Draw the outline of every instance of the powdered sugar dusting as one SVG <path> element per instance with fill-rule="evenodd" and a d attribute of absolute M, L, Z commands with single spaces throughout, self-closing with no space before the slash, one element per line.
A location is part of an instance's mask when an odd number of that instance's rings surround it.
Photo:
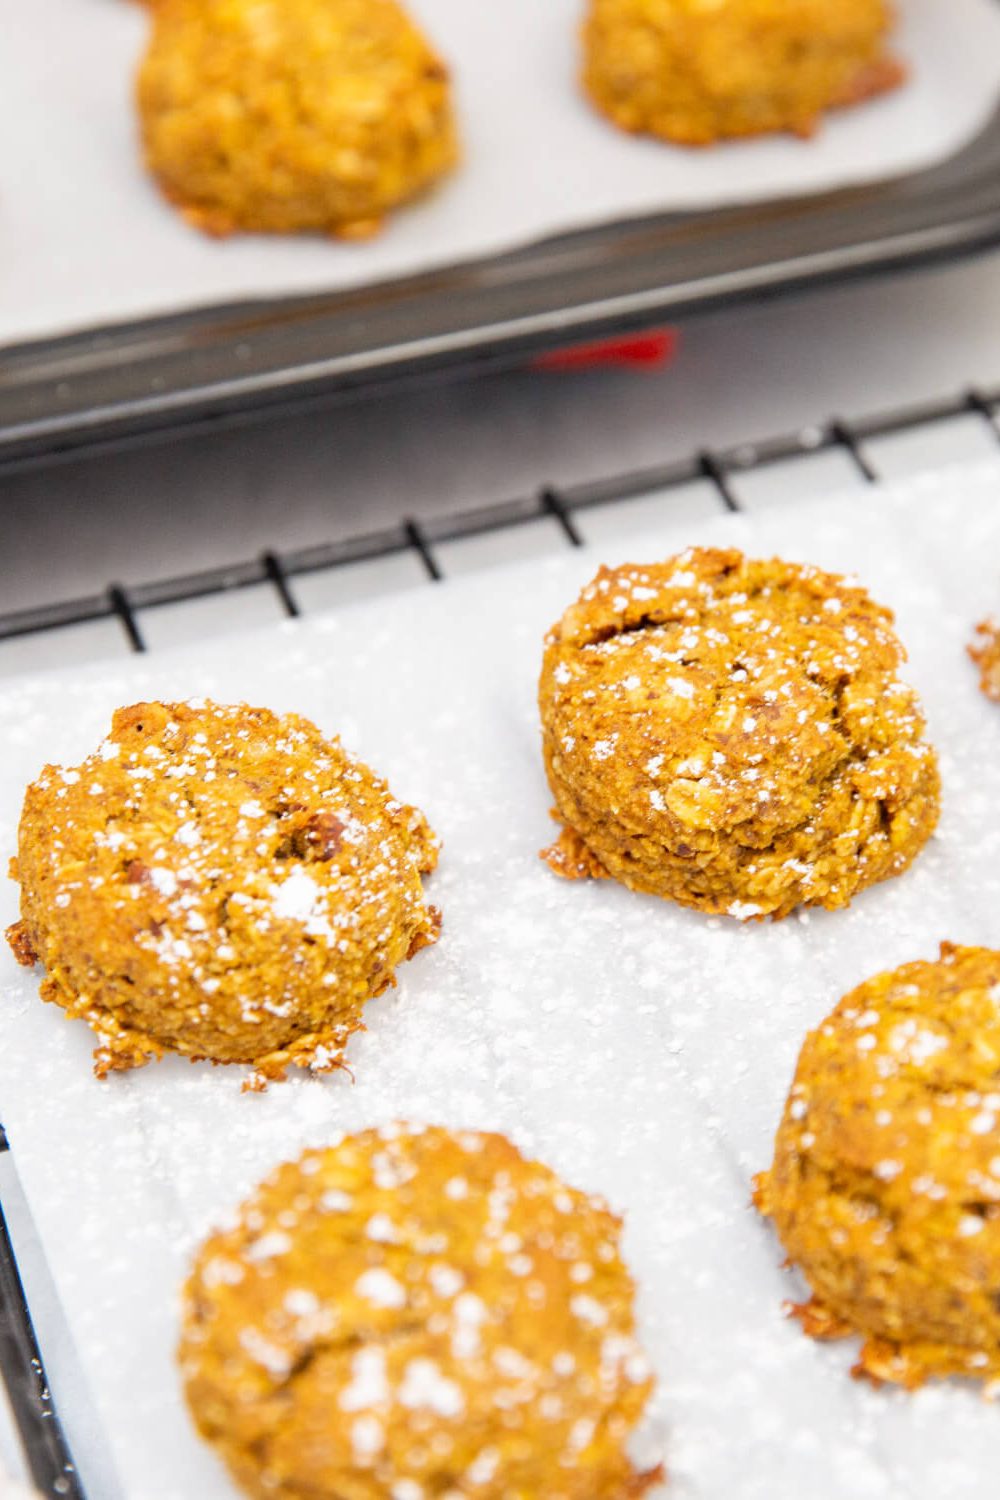
<path fill-rule="evenodd" d="M 843 913 L 809 912 L 777 924 L 705 919 L 613 886 L 556 883 L 534 856 L 550 831 L 534 698 L 542 635 L 604 558 L 588 553 L 343 612 L 340 616 L 168 655 L 5 686 L 0 697 L 0 821 L 10 850 L 24 785 L 46 760 L 72 765 L 101 741 L 112 707 L 143 697 L 184 698 L 193 692 L 303 712 L 350 743 L 428 816 L 445 843 L 433 897 L 446 914 L 442 944 L 400 974 L 400 989 L 369 1008 L 368 1031 L 351 1045 L 358 1079 L 301 1077 L 261 1097 L 241 1097 L 237 1075 L 172 1061 L 99 1087 L 89 1075 L 89 1038 L 37 998 L 37 976 L 8 964 L 0 977 L 0 1100 L 21 1176 L 125 1491 L 149 1500 L 230 1500 L 231 1489 L 177 1403 L 175 1294 L 195 1241 L 277 1161 L 350 1130 L 397 1117 L 499 1129 L 626 1215 L 625 1253 L 640 1286 L 640 1337 L 663 1384 L 640 1450 L 665 1456 L 678 1500 L 928 1500 L 977 1494 L 1000 1465 L 997 1413 L 957 1383 L 904 1397 L 851 1382 L 852 1346 L 814 1345 L 782 1317 L 782 1300 L 802 1294 L 772 1235 L 747 1206 L 750 1174 L 765 1165 L 802 1036 L 850 989 L 876 971 L 935 953 L 939 939 L 994 942 L 1000 894 L 1000 716 L 980 695 L 962 654 L 972 620 L 997 609 L 1000 468 L 992 466 L 829 505 L 809 503 L 629 542 L 640 562 L 670 555 L 688 543 L 730 543 L 859 573 L 875 597 L 893 606 L 944 769 L 942 830 L 906 876 L 868 892 Z M 478 1320 L 489 1313 L 466 1287 L 455 1298 L 454 1336 L 474 1350 Z M 359 1462 L 381 1452 L 377 1410 L 350 1412 Z M 448 1245 L 429 1245 L 429 1262 L 449 1265 Z M 346 1190 L 323 1211 L 351 1214 Z M 400 1483 L 392 1500 L 426 1500 Z M 6 887 L 4 920 L 14 918 L 14 887 Z M 59 1113 L 38 1109 L 38 1097 L 59 1098 Z"/>
<path fill-rule="evenodd" d="M 362 1275 L 358 1280 L 355 1287 L 357 1294 L 377 1307 L 395 1309 L 403 1308 L 406 1303 L 406 1290 L 388 1271 L 381 1268 L 373 1268 Z"/>

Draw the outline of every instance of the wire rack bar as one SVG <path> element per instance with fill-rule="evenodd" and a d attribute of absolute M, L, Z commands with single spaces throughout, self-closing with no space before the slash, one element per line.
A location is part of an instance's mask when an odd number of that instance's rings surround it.
<path fill-rule="evenodd" d="M 984 394 L 974 387 L 968 390 L 965 395 L 965 403 L 969 412 L 983 417 L 1000 441 L 1000 417 L 996 408 Z"/>
<path fill-rule="evenodd" d="M 434 554 L 431 542 L 421 524 L 414 519 L 407 519 L 404 523 L 404 532 L 408 546 L 417 554 L 431 582 L 440 582 L 444 576 L 443 570 Z"/>
<path fill-rule="evenodd" d="M 140 653 L 146 651 L 146 645 L 127 592 L 121 585 L 113 584 L 107 590 L 109 611 L 119 619 L 131 649 Z"/>
<path fill-rule="evenodd" d="M 583 539 L 565 502 L 556 490 L 548 487 L 541 491 L 540 502 L 542 509 L 556 521 L 570 545 L 574 547 L 583 546 Z"/>
<path fill-rule="evenodd" d="M 861 446 L 862 440 L 857 430 L 841 419 L 835 419 L 830 425 L 830 433 L 833 441 L 845 451 L 864 480 L 869 483 L 876 483 L 878 476 L 876 470 L 865 455 Z"/>
<path fill-rule="evenodd" d="M 297 603 L 292 594 L 284 565 L 277 553 L 267 550 L 261 557 L 261 564 L 265 574 L 278 594 L 283 610 L 288 617 L 298 617 L 301 612 Z"/>
<path fill-rule="evenodd" d="M 0 641 L 117 616 L 133 651 L 145 650 L 137 612 L 264 584 L 274 588 L 284 615 L 294 617 L 301 613 L 290 582 L 297 576 L 409 552 L 416 554 L 429 581 L 439 581 L 446 575 L 434 548 L 443 543 L 493 533 L 547 518 L 556 522 L 568 543 L 576 547 L 583 541 L 573 518 L 578 511 L 708 479 L 726 510 L 738 511 L 741 507 L 731 481 L 733 476 L 826 451 L 843 450 L 865 482 L 874 483 L 880 476 L 865 450 L 866 442 L 971 414 L 980 416 L 1000 443 L 1000 391 L 971 388 L 951 397 L 850 421 L 838 417 L 822 425 L 729 448 L 696 453 L 687 459 L 561 488 L 542 486 L 536 493 L 422 522 L 409 519 L 397 525 L 297 550 L 268 549 L 257 558 L 128 587 L 114 583 L 104 593 L 0 614 Z"/>
<path fill-rule="evenodd" d="M 722 503 L 729 512 L 738 513 L 742 508 L 729 482 L 729 471 L 718 455 L 711 451 L 707 450 L 701 452 L 698 458 L 698 469 L 700 476 L 708 480 L 713 484 Z"/>

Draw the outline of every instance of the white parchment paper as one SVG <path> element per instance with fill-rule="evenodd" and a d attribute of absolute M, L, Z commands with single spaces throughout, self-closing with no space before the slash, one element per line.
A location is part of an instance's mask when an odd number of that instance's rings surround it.
<path fill-rule="evenodd" d="M 12 849 L 23 786 L 48 759 L 70 764 L 94 747 L 116 705 L 146 697 L 206 695 L 302 711 L 341 735 L 427 811 L 446 848 L 431 890 L 445 917 L 442 943 L 400 970 L 400 989 L 369 1006 L 369 1030 L 349 1047 L 356 1080 L 297 1078 L 260 1096 L 240 1094 L 241 1071 L 170 1061 L 99 1084 L 90 1075 L 91 1034 L 37 999 L 37 977 L 0 956 L 0 1114 L 129 1500 L 226 1500 L 230 1483 L 188 1426 L 173 1365 L 177 1290 L 194 1242 L 273 1164 L 342 1130 L 404 1117 L 503 1129 L 574 1182 L 604 1192 L 627 1216 L 626 1251 L 641 1286 L 641 1330 L 663 1385 L 642 1441 L 665 1454 L 676 1500 L 956 1500 L 985 1495 L 1000 1469 L 1000 1422 L 996 1408 L 957 1382 L 908 1395 L 850 1381 L 851 1346 L 817 1346 L 781 1317 L 781 1299 L 799 1292 L 770 1231 L 747 1206 L 751 1173 L 765 1164 L 801 1039 L 846 990 L 880 969 L 935 952 L 940 939 L 1000 945 L 1000 711 L 981 697 L 964 651 L 972 621 L 1000 602 L 1000 463 L 935 478 L 768 514 L 667 527 L 629 548 L 634 560 L 660 558 L 688 544 L 729 542 L 857 572 L 895 610 L 942 758 L 946 802 L 940 831 L 909 874 L 864 893 L 845 913 L 808 912 L 772 926 L 705 918 L 608 883 L 565 885 L 535 857 L 551 832 L 533 699 L 543 630 L 605 559 L 589 550 L 155 658 L 13 682 L 0 692 L 0 849 Z M 0 921 L 15 917 L 15 889 L 4 883 Z"/>
<path fill-rule="evenodd" d="M 413 8 L 455 70 L 465 149 L 464 167 L 426 201 L 395 216 L 380 239 L 359 246 L 312 239 L 238 238 L 218 244 L 191 230 L 162 200 L 141 167 L 132 106 L 132 78 L 149 22 L 141 6 L 121 0 L 35 0 L 5 6 L 0 50 L 0 340 L 1 344 L 198 305 L 336 289 L 391 278 L 511 249 L 567 230 L 657 212 L 800 194 L 912 172 L 953 154 L 987 122 L 1000 89 L 1000 9 L 994 0 L 901 0 L 898 50 L 913 69 L 913 81 L 899 93 L 832 117 L 811 142 L 774 138 L 694 152 L 624 136 L 593 113 L 577 88 L 579 26 L 584 0 L 508 0 L 496 5 L 458 0 L 413 0 Z"/>

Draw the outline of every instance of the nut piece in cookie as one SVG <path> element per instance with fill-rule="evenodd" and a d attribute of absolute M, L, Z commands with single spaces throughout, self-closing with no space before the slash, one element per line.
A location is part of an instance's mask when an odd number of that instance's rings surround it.
<path fill-rule="evenodd" d="M 772 1220 L 790 1261 L 798 1266 L 814 1295 L 809 1305 L 793 1309 L 810 1335 L 824 1339 L 859 1333 L 864 1341 L 855 1374 L 915 1388 L 931 1376 L 959 1375 L 994 1382 L 1000 1375 L 1000 952 L 943 944 L 939 961 L 910 963 L 869 980 L 843 999 L 824 1023 L 806 1038 L 776 1140 L 773 1167 L 755 1180 L 755 1202 Z"/>
<path fill-rule="evenodd" d="M 980 689 L 985 696 L 996 702 L 1000 702 L 1000 623 L 996 619 L 990 618 L 979 623 L 976 628 L 978 640 L 968 647 L 969 656 L 980 669 Z"/>
<path fill-rule="evenodd" d="M 804 0 L 714 0 L 590 0 L 584 32 L 584 88 L 598 109 L 620 128 L 686 145 L 707 145 L 724 139 L 780 132 L 811 136 L 826 110 L 857 103 L 900 85 L 906 70 L 885 50 L 894 12 L 886 0 Z"/>
<path fill-rule="evenodd" d="M 546 854 L 557 874 L 593 875 L 596 865 L 628 886 L 710 912 L 742 917 L 785 916 L 799 905 L 845 906 L 859 890 L 904 870 L 931 835 L 939 812 L 939 772 L 916 695 L 896 675 L 906 654 L 893 630 L 893 616 L 858 586 L 809 566 L 747 559 L 736 550 L 694 549 L 662 564 L 602 569 L 547 637 L 539 691 L 544 759 L 558 818 L 569 831 Z"/>
<path fill-rule="evenodd" d="M 364 1003 L 394 982 L 394 968 L 438 935 L 439 915 L 424 903 L 421 877 L 435 868 L 439 846 L 421 812 L 394 799 L 384 781 L 305 719 L 264 709 L 202 702 L 142 703 L 115 712 L 109 738 L 77 768 L 46 767 L 26 793 L 12 875 L 21 885 L 21 919 L 6 934 L 19 961 L 45 967 L 41 996 L 88 1022 L 99 1037 L 95 1072 L 136 1067 L 168 1051 L 257 1067 L 256 1083 L 282 1076 L 289 1063 L 321 1071 L 340 1066 L 346 1040 L 361 1027 Z"/>
<path fill-rule="evenodd" d="M 421 194 L 456 164 L 458 151 L 447 68 L 397 0 L 158 0 L 151 17 L 152 35 L 138 76 L 137 97 L 146 164 L 165 194 L 194 226 L 218 236 L 237 231 L 282 233 L 309 232 L 356 238 L 376 232 L 389 210 Z"/>
<path fill-rule="evenodd" d="M 247 1493 L 262 1500 L 413 1499 L 446 1495 L 479 1500 L 618 1500 L 642 1494 L 661 1474 L 635 1472 L 624 1450 L 652 1391 L 653 1377 L 634 1334 L 633 1283 L 619 1253 L 620 1222 L 601 1201 L 566 1187 L 547 1167 L 527 1160 L 501 1135 L 398 1125 L 350 1136 L 331 1149 L 311 1151 L 274 1172 L 240 1210 L 234 1226 L 213 1235 L 201 1248 L 186 1288 L 180 1354 L 186 1397 L 196 1424 Z"/>

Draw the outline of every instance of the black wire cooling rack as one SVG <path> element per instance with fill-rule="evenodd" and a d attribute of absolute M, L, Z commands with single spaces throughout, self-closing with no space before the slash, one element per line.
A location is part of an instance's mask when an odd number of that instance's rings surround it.
<path fill-rule="evenodd" d="M 710 481 L 720 505 L 731 512 L 743 509 L 733 483 L 742 474 L 836 450 L 847 456 L 858 478 L 871 485 L 881 477 L 865 451 L 868 442 L 970 415 L 980 417 L 1000 446 L 1000 389 L 969 389 L 951 397 L 852 421 L 834 418 L 791 434 L 726 449 L 700 451 L 681 461 L 564 488 L 543 485 L 530 495 L 488 507 L 460 511 L 423 523 L 406 518 L 394 526 L 301 550 L 268 549 L 254 558 L 133 587 L 111 582 L 100 594 L 0 614 L 0 641 L 105 619 L 118 619 L 131 651 L 146 651 L 140 620 L 141 611 L 268 583 L 275 591 L 285 616 L 303 613 L 293 588 L 296 577 L 404 554 L 416 555 L 429 582 L 442 583 L 446 575 L 436 549 L 444 543 L 497 533 L 547 518 L 557 523 L 568 546 L 584 544 L 575 517 L 591 508 L 662 491 L 665 517 L 669 515 L 670 494 L 697 480 Z M 87 1500 L 50 1392 L 12 1242 L 0 1202 L 0 1368 L 33 1481 L 41 1494 L 54 1500 Z M 0 1126 L 0 1153 L 11 1149 Z"/>
<path fill-rule="evenodd" d="M 446 572 L 435 550 L 442 544 L 515 528 L 546 518 L 556 521 L 569 545 L 583 545 L 574 517 L 591 508 L 659 491 L 669 492 L 698 480 L 710 480 L 723 507 L 734 512 L 742 508 L 731 481 L 743 473 L 833 450 L 842 451 L 863 481 L 874 482 L 880 477 L 864 451 L 866 442 L 971 414 L 981 417 L 1000 444 L 1000 390 L 971 389 L 951 397 L 851 421 L 837 417 L 786 435 L 725 449 L 699 451 L 683 460 L 569 487 L 540 486 L 534 493 L 494 505 L 457 511 L 425 522 L 405 518 L 393 526 L 298 550 L 267 549 L 252 559 L 133 586 L 114 581 L 98 594 L 0 613 L 0 641 L 117 617 L 133 652 L 147 650 L 138 616 L 141 611 L 266 584 L 275 589 L 283 614 L 296 617 L 303 613 L 294 589 L 294 578 L 408 553 L 417 557 L 429 581 L 442 582 Z"/>

